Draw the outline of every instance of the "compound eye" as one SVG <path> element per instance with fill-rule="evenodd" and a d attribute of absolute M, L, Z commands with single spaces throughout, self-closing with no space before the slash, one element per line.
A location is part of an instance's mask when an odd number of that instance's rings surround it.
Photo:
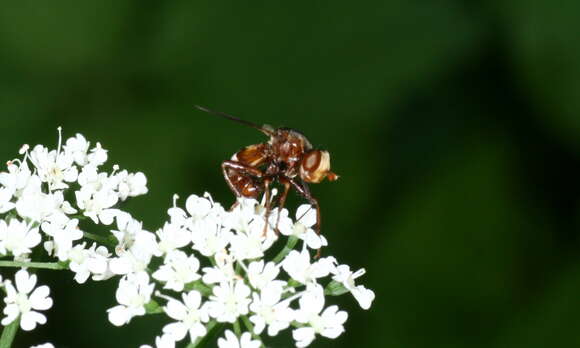
<path fill-rule="evenodd" d="M 320 151 L 312 151 L 306 155 L 303 161 L 302 165 L 305 171 L 312 171 L 316 169 L 319 165 L 321 160 L 321 155 Z"/>
<path fill-rule="evenodd" d="M 303 180 L 307 182 L 314 183 L 318 183 L 322 181 L 326 176 L 329 172 L 330 168 L 330 157 L 327 151 L 316 150 L 312 150 L 305 155 L 302 161 L 300 168 L 300 175 Z"/>

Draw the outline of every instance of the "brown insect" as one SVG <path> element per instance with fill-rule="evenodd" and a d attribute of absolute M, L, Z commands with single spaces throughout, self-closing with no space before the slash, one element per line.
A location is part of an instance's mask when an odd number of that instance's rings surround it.
<path fill-rule="evenodd" d="M 338 180 L 339 176 L 330 171 L 330 156 L 328 151 L 313 148 L 313 146 L 303 134 L 293 129 L 283 127 L 276 129 L 268 125 L 260 126 L 224 113 L 212 111 L 200 106 L 195 106 L 200 110 L 232 120 L 257 129 L 269 137 L 267 142 L 247 146 L 234 154 L 231 159 L 223 162 L 221 166 L 225 180 L 236 197 L 258 198 L 260 194 L 265 193 L 266 215 L 266 222 L 272 208 L 270 196 L 270 185 L 276 181 L 283 185 L 284 189 L 278 201 L 279 211 L 283 208 L 291 186 L 312 205 L 316 210 L 317 221 L 315 227 L 315 232 L 320 233 L 320 208 L 317 200 L 311 195 L 308 183 L 320 183 L 325 177 L 330 181 Z M 275 229 L 277 234 L 280 217 L 278 213 Z"/>

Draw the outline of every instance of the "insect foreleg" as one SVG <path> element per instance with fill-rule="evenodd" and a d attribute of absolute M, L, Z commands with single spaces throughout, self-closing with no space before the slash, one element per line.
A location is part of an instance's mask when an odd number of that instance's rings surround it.
<path fill-rule="evenodd" d="M 320 235 L 321 217 L 320 208 L 318 202 L 311 194 L 306 183 L 302 185 L 298 183 L 293 179 L 289 179 L 289 181 L 292 185 L 304 198 L 308 200 L 311 205 L 315 207 L 316 211 L 316 224 L 314 227 L 314 229 L 318 235 Z M 321 253 L 321 249 L 318 249 L 315 258 L 319 258 Z"/>

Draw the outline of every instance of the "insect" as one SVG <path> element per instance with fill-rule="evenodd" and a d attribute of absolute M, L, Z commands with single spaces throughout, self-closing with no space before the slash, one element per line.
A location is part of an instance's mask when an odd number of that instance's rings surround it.
<path fill-rule="evenodd" d="M 292 187 L 316 209 L 316 219 L 315 231 L 320 234 L 320 209 L 317 199 L 313 197 L 309 189 L 308 183 L 319 183 L 326 178 L 330 181 L 338 180 L 338 175 L 330 171 L 330 156 L 328 151 L 313 148 L 309 140 L 299 131 L 287 127 L 275 128 L 268 125 L 260 126 L 255 124 L 221 112 L 216 112 L 200 106 L 196 106 L 199 110 L 223 117 L 256 129 L 270 138 L 267 142 L 246 146 L 234 154 L 229 160 L 223 161 L 221 167 L 226 182 L 236 197 L 257 198 L 264 192 L 266 208 L 265 215 L 267 222 L 272 208 L 270 185 L 276 181 L 285 187 L 278 201 L 278 214 L 274 231 L 278 232 L 278 226 L 280 219 L 280 210 L 284 207 L 289 190 Z M 267 230 L 265 225 L 264 234 Z"/>

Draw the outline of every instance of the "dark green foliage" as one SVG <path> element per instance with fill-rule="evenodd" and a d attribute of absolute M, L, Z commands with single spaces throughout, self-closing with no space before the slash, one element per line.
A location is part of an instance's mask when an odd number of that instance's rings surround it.
<path fill-rule="evenodd" d="M 195 110 L 196 103 L 256 122 L 298 128 L 316 145 L 330 150 L 334 170 L 342 176 L 338 182 L 311 186 L 322 207 L 323 230 L 332 246 L 324 251 L 357 268 L 366 266 L 367 274 L 360 280 L 375 291 L 378 297 L 369 312 L 362 311 L 351 297 L 333 298 L 351 314 L 344 335 L 336 340 L 318 339 L 313 347 L 377 347 L 436 348 L 573 347 L 580 343 L 580 247 L 578 243 L 580 180 L 580 63 L 579 21 L 580 3 L 573 1 L 423 1 L 391 0 L 359 3 L 343 1 L 235 2 L 196 1 L 112 1 L 82 2 L 66 0 L 54 2 L 6 1 L 0 12 L 0 161 L 13 159 L 22 143 L 56 145 L 57 127 L 62 125 L 66 138 L 78 132 L 109 149 L 110 163 L 148 175 L 150 193 L 126 204 L 150 231 L 162 226 L 174 192 L 184 198 L 191 193 L 210 192 L 226 206 L 234 200 L 221 176 L 219 164 L 242 146 L 265 140 L 257 131 Z M 44 327 L 15 336 L 17 348 L 50 341 L 58 347 L 133 347 L 152 342 L 167 319 L 160 315 L 134 319 L 129 326 L 115 328 L 107 322 L 105 309 L 115 305 L 113 282 L 79 285 L 65 272 L 40 271 L 40 282 L 50 284 L 55 304 Z M 275 347 L 293 347 L 290 335 L 272 342 Z M 302 200 L 294 195 L 288 203 L 293 208 Z"/>

